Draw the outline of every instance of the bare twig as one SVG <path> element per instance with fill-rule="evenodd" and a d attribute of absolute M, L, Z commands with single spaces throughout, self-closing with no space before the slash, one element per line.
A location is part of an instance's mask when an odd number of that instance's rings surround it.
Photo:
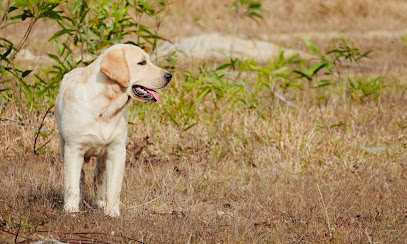
<path fill-rule="evenodd" d="M 8 16 L 11 1 L 9 0 L 8 0 L 6 4 L 6 6 L 4 10 L 4 14 L 2 18 L 0 18 L 0 29 L 6 27 L 7 25 L 6 23 L 4 27 L 2 25 L 4 21 L 7 21 L 8 17 L 7 19 L 7 14 Z"/>
<path fill-rule="evenodd" d="M 80 234 L 79 234 L 68 233 L 63 235 L 74 235 L 79 237 L 80 239 L 64 237 L 61 237 L 60 240 L 62 242 L 66 242 L 73 243 L 71 242 L 86 243 L 94 243 L 109 244 L 113 243 L 113 242 L 101 240 L 93 237 L 90 237 Z"/>
<path fill-rule="evenodd" d="M 23 121 L 16 120 L 11 118 L 2 117 L 1 119 L 0 117 L 0 120 L 5 120 L 12 121 L 18 123 L 22 125 L 29 124 Z"/>
<path fill-rule="evenodd" d="M 47 232 L 63 234 L 67 234 L 78 235 L 78 236 L 83 235 L 102 235 L 107 236 L 118 237 L 133 241 L 137 242 L 138 243 L 143 243 L 143 244 L 145 243 L 136 239 L 118 234 L 112 234 L 101 232 L 71 232 L 61 231 L 43 230 L 39 230 L 41 231 L 36 231 L 42 233 Z"/>
<path fill-rule="evenodd" d="M 13 119 L 4 117 L 2 117 L 1 119 L 0 117 L 0 121 L 4 121 L 5 120 L 14 122 L 16 123 L 2 123 L 1 122 L 0 127 L 3 126 L 23 126 L 27 124 L 26 122 Z"/>
<path fill-rule="evenodd" d="M 399 239 L 405 234 L 406 234 L 407 230 L 407 229 L 403 229 L 405 230 L 403 231 L 398 235 L 388 242 L 387 243 L 389 244 L 394 242 Z"/>
<path fill-rule="evenodd" d="M 319 185 L 317 183 L 317 187 L 321 200 L 322 207 L 326 216 L 327 226 L 328 224 L 328 229 L 329 233 L 331 231 L 331 227 L 329 217 L 328 211 L 324 201 L 323 196 L 320 189 Z"/>
<path fill-rule="evenodd" d="M 168 190 L 163 194 L 147 202 L 137 205 L 133 206 L 128 206 L 130 207 L 124 206 L 130 209 L 137 208 L 151 203 L 157 200 L 166 195 L 174 189 L 178 184 L 179 183 L 180 177 L 179 177 L 176 183 L 173 187 Z"/>
<path fill-rule="evenodd" d="M 16 123 L 2 123 L 1 125 L 0 123 L 0 127 L 3 126 L 22 126 L 22 124 Z"/>
<path fill-rule="evenodd" d="M 274 96 L 278 98 L 279 100 L 284 102 L 285 103 L 290 107 L 297 108 L 297 106 L 293 103 L 289 101 L 282 95 L 275 90 L 275 88 L 274 88 L 270 91 L 272 91 Z M 254 158 L 255 144 L 256 140 L 255 135 L 256 135 L 255 130 L 256 127 L 253 127 L 252 130 L 253 145 L 252 148 L 251 157 Z M 272 101 L 270 102 L 262 108 L 262 109 L 258 114 L 257 118 L 256 119 L 256 125 L 257 123 L 264 111 L 274 103 L 274 101 Z"/>
<path fill-rule="evenodd" d="M 83 204 L 84 202 L 85 206 L 92 210 L 94 210 L 94 208 L 88 203 L 84 200 L 83 199 Z"/>
<path fill-rule="evenodd" d="M 16 236 L 17 234 L 10 231 L 8 231 L 2 228 L 0 228 L 0 231 L 7 233 L 11 235 Z M 20 238 L 23 238 L 30 241 L 36 241 L 38 240 L 30 239 L 30 238 L 19 235 Z"/>
<path fill-rule="evenodd" d="M 237 32 L 239 28 L 239 23 L 241 16 L 241 12 L 239 7 L 237 10 L 237 11 L 234 24 L 233 25 L 232 36 L 230 46 L 230 54 L 229 54 L 232 59 L 234 56 L 234 48 L 236 36 Z"/>
<path fill-rule="evenodd" d="M 35 137 L 34 144 L 33 148 L 35 156 L 36 155 L 38 155 L 37 150 L 39 150 L 49 143 L 51 141 L 49 140 L 38 149 L 36 147 L 38 137 L 40 133 L 41 129 L 44 125 L 44 122 L 46 117 L 49 112 L 54 106 L 56 104 L 52 104 L 48 109 L 44 115 L 41 123 L 38 129 L 37 133 Z"/>
<path fill-rule="evenodd" d="M 40 10 L 37 14 L 36 12 L 36 16 L 32 18 L 31 19 L 30 23 L 23 37 L 20 41 L 20 42 L 17 46 L 13 53 L 11 55 L 10 59 L 11 61 L 14 60 L 15 56 L 20 50 L 27 40 L 35 24 L 40 18 L 41 11 Z M 43 0 L 39 9 L 41 9 L 43 4 L 46 2 L 44 1 Z"/>
<path fill-rule="evenodd" d="M 366 235 L 370 244 L 373 244 L 372 240 L 369 233 L 368 233 L 366 229 L 363 229 L 364 234 Z"/>
<path fill-rule="evenodd" d="M 297 106 L 293 103 L 288 100 L 282 95 L 276 91 L 274 89 L 273 92 L 274 96 L 278 98 L 281 101 L 285 103 L 289 106 L 295 108 L 297 108 Z"/>
<path fill-rule="evenodd" d="M 21 227 L 21 220 L 20 223 L 19 223 L 17 231 L 15 235 L 14 242 L 17 243 L 19 234 Z"/>

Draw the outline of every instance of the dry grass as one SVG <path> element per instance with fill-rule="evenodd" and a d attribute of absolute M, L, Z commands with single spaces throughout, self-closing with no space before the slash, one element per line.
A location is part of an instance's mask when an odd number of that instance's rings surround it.
<path fill-rule="evenodd" d="M 123 216 L 115 219 L 104 217 L 101 212 L 83 204 L 83 212 L 75 216 L 62 214 L 62 169 L 57 150 L 57 139 L 53 138 L 44 155 L 36 156 L 32 153 L 33 134 L 30 126 L 1 128 L 3 157 L 1 164 L 1 223 L 16 232 L 21 223 L 20 235 L 35 239 L 39 231 L 51 231 L 43 234 L 61 238 L 79 238 L 78 236 L 58 233 L 52 231 L 79 232 L 97 232 L 121 234 L 147 243 L 168 242 L 263 242 L 267 241 L 280 242 L 388 242 L 394 239 L 396 244 L 405 239 L 406 213 L 405 173 L 407 169 L 405 145 L 406 99 L 396 92 L 388 94 L 378 103 L 360 105 L 336 104 L 320 108 L 304 102 L 299 110 L 287 110 L 277 105 L 273 106 L 270 116 L 265 120 L 259 120 L 252 114 L 229 113 L 208 125 L 201 124 L 183 134 L 171 125 L 162 125 L 155 121 L 149 121 L 146 128 L 142 123 L 136 123 L 131 129 L 128 151 L 128 164 L 122 197 L 123 207 Z M 93 205 L 91 175 L 95 165 L 92 161 L 86 168 L 88 184 L 85 199 L 89 205 Z M 346 126 L 334 128 L 319 128 L 316 124 L 330 125 L 345 122 Z M 127 239 L 91 235 L 102 240 L 118 241 Z M 133 207 L 151 200 L 162 195 L 159 199 L 143 206 Z M 11 107 L 3 116 L 16 116 Z M 3 240 L 10 240 L 11 235 L 0 235 Z M 147 143 L 143 136 L 151 136 Z M 39 119 L 31 122 L 38 125 Z M 53 127 L 53 121 L 46 125 Z"/>
<path fill-rule="evenodd" d="M 200 104 L 201 119 L 199 124 L 185 132 L 170 124 L 160 123 L 160 116 L 165 116 L 165 107 L 155 108 L 156 114 L 147 114 L 145 119 L 137 118 L 129 128 L 127 168 L 122 195 L 122 217 L 108 218 L 94 208 L 92 177 L 95 161 L 85 165 L 87 181 L 82 212 L 74 216 L 62 213 L 62 169 L 55 132 L 41 155 L 33 154 L 34 129 L 38 128 L 42 115 L 36 111 L 30 111 L 10 105 L 1 110 L 2 123 L 15 123 L 3 119 L 8 118 L 25 121 L 24 125 L 0 125 L 0 231 L 0 242 L 8 242 L 39 239 L 39 235 L 53 237 L 62 241 L 106 242 L 111 243 L 141 241 L 147 243 L 319 243 L 323 242 L 346 243 L 407 243 L 407 194 L 406 190 L 407 156 L 407 85 L 405 73 L 406 49 L 398 38 L 367 37 L 355 38 L 359 48 L 376 50 L 372 65 L 383 63 L 387 68 L 362 70 L 366 73 L 382 73 L 388 86 L 379 101 L 361 104 L 335 96 L 325 105 L 316 105 L 314 94 L 300 93 L 288 97 L 297 105 L 297 109 L 288 108 L 276 100 L 266 109 L 263 120 L 254 112 L 229 110 L 226 114 L 209 110 L 207 104 Z M 252 28 L 249 21 L 243 23 L 240 33 L 259 38 L 266 34 L 273 40 L 273 33 L 317 32 L 323 33 L 334 31 L 358 32 L 377 29 L 391 31 L 404 28 L 406 3 L 400 0 L 386 1 L 331 1 L 265 1 L 271 13 L 263 25 Z M 223 16 L 227 8 L 213 1 L 185 1 L 177 1 L 175 8 L 183 17 L 171 17 L 164 32 L 174 38 L 204 31 L 230 31 L 228 16 Z M 51 115 L 46 120 L 45 129 L 56 128 Z M 284 39 L 285 44 L 302 48 L 298 41 Z M 172 89 L 182 89 L 182 80 L 175 80 Z M 42 48 L 27 46 L 39 53 Z M 327 40 L 315 38 L 323 46 Z M 194 22 L 196 15 L 202 16 Z"/>
<path fill-rule="evenodd" d="M 407 3 L 402 0 L 344 0 L 346 1 L 332 0 L 323 1 L 315 0 L 272 0 L 267 1 L 263 1 L 264 8 L 271 12 L 265 18 L 264 22 L 259 25 L 254 24 L 251 20 L 242 21 L 242 32 L 246 35 L 253 36 L 272 35 L 278 33 L 326 31 L 359 31 L 364 32 L 370 30 L 384 29 L 389 30 L 394 30 L 405 29 L 405 25 L 406 17 L 404 13 L 407 9 Z M 170 35 L 180 35 L 180 30 L 176 27 L 181 26 L 188 28 L 186 33 L 197 34 L 201 31 L 208 31 L 231 32 L 233 23 L 233 16 L 229 15 L 229 2 L 180 0 L 175 3 L 174 12 L 180 13 L 180 16 L 175 16 L 167 20 Z"/>

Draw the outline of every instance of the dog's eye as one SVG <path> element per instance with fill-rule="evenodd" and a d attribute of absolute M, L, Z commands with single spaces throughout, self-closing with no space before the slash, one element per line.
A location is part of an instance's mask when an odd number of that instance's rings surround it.
<path fill-rule="evenodd" d="M 146 60 L 144 60 L 140 62 L 139 61 L 138 65 L 145 65 L 146 64 Z"/>

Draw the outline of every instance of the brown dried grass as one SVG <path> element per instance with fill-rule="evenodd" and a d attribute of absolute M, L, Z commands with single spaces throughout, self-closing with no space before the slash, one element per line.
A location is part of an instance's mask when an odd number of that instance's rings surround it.
<path fill-rule="evenodd" d="M 0 229 L 8 232 L 0 231 L 0 242 L 8 242 L 40 239 L 39 235 L 53 237 L 62 241 L 112 243 L 141 241 L 147 243 L 256 243 L 272 242 L 295 243 L 345 242 L 352 243 L 405 243 L 407 238 L 407 195 L 405 186 L 407 166 L 407 97 L 405 93 L 407 86 L 404 68 L 406 50 L 403 44 L 394 44 L 397 40 L 388 40 L 386 45 L 373 38 L 357 39 L 360 48 L 378 50 L 381 54 L 373 60 L 377 63 L 398 64 L 397 69 L 385 69 L 381 71 L 388 88 L 377 102 L 359 104 L 339 98 L 319 107 L 305 94 L 289 98 L 300 107 L 293 110 L 276 101 L 268 109 L 268 114 L 263 121 L 253 112 L 231 110 L 210 122 L 205 120 L 184 133 L 171 124 L 160 124 L 156 114 L 152 114 L 130 126 L 126 173 L 122 195 L 122 217 L 109 219 L 93 207 L 92 177 L 94 160 L 85 166 L 87 184 L 81 213 L 71 216 L 62 212 L 62 168 L 55 132 L 42 155 L 33 154 L 34 130 L 38 128 L 43 115 L 36 111 L 28 111 L 11 105 L 2 110 L 1 119 L 10 118 L 25 121 L 24 125 L 0 125 Z M 403 27 L 406 2 L 400 1 L 323 1 L 326 6 L 336 6 L 341 2 L 343 10 L 326 10 L 319 1 L 264 1 L 271 14 L 262 25 L 250 29 L 248 21 L 243 23 L 240 32 L 250 36 L 273 32 L 306 32 L 336 30 L 343 26 L 352 31 L 381 29 L 389 31 Z M 230 31 L 224 6 L 212 1 L 177 1 L 175 9 L 183 16 L 177 20 L 169 19 L 166 33 L 175 37 L 201 31 Z M 56 128 L 51 115 L 46 120 L 45 129 Z M 193 16 L 201 13 L 200 26 L 193 22 Z M 294 41 L 287 41 L 291 45 L 301 46 Z M 341 122 L 344 126 L 330 127 Z"/>

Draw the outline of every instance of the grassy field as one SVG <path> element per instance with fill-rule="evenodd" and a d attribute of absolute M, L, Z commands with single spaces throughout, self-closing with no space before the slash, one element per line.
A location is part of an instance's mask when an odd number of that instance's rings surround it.
<path fill-rule="evenodd" d="M 0 242 L 31 242 L 47 236 L 63 242 L 84 243 L 346 243 L 407 243 L 407 93 L 407 47 L 401 37 L 407 33 L 406 20 L 407 2 L 400 0 L 361 0 L 297 1 L 263 1 L 263 7 L 269 11 L 258 24 L 248 19 L 241 19 L 238 36 L 269 41 L 289 48 L 310 52 L 300 37 L 305 36 L 323 51 L 331 49 L 333 41 L 343 36 L 362 51 L 372 50 L 371 59 L 363 59 L 355 66 L 342 62 L 338 76 L 380 77 L 384 86 L 378 99 L 357 99 L 339 85 L 323 91 L 315 89 L 304 80 L 304 89 L 291 89 L 283 94 L 296 107 L 288 106 L 267 89 L 255 93 L 258 75 L 244 72 L 240 76 L 233 70 L 226 76 L 237 78 L 230 81 L 232 88 L 243 82 L 244 87 L 237 100 L 226 88 L 223 96 L 210 94 L 201 99 L 198 90 L 190 86 L 211 72 L 198 73 L 198 67 L 216 68 L 220 63 L 193 60 L 180 56 L 170 87 L 162 91 L 162 105 L 133 105 L 129 112 L 130 118 L 127 154 L 127 167 L 121 199 L 122 203 L 121 217 L 109 218 L 94 207 L 93 182 L 94 159 L 85 165 L 86 181 L 82 211 L 74 216 L 62 211 L 63 200 L 62 169 L 56 131 L 48 137 L 40 137 L 37 146 L 45 145 L 37 156 L 33 151 L 35 132 L 41 123 L 45 110 L 22 107 L 24 103 L 4 103 L 0 110 Z M 171 40 L 207 32 L 232 33 L 234 18 L 228 12 L 229 2 L 178 0 L 171 8 L 160 30 L 161 35 Z M 24 47 L 37 55 L 46 55 L 49 51 L 43 36 L 49 38 L 58 28 L 46 21 L 36 26 Z M 17 40 L 24 34 L 24 23 L 1 32 L 4 37 Z M 45 120 L 43 132 L 48 133 L 56 127 L 52 113 Z M 40 69 L 46 65 L 26 61 L 19 65 Z M 189 69 L 202 76 L 187 73 Z M 322 74 L 314 82 L 324 79 Z"/>

